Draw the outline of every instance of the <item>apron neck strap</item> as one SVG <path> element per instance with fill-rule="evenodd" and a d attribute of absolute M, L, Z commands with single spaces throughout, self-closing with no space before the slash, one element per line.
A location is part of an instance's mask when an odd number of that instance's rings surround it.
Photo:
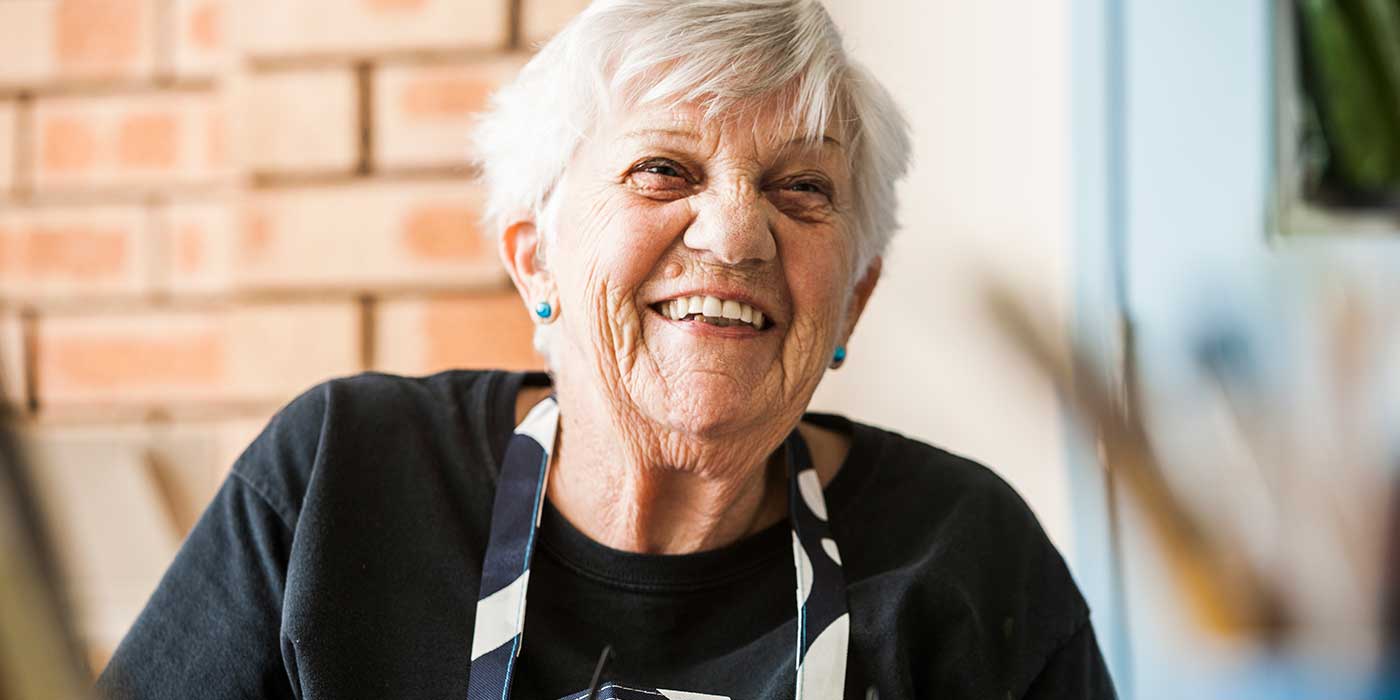
<path fill-rule="evenodd" d="M 490 534 L 483 565 L 472 642 L 468 700 L 508 700 L 523 636 L 530 567 L 547 486 L 550 458 L 559 424 L 559 407 L 553 395 L 536 405 L 514 431 L 502 464 L 493 505 Z M 806 444 L 796 428 L 784 442 L 788 481 L 789 520 L 791 524 L 797 599 L 797 627 L 795 651 L 796 699 L 801 700 L 838 700 L 843 697 L 849 638 L 849 617 L 839 549 L 830 534 L 829 519 L 821 484 Z M 629 687 L 661 697 L 660 691 Z"/>

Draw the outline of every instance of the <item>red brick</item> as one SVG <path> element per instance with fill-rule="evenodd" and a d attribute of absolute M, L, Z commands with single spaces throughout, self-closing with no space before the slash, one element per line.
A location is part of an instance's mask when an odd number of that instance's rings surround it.
<path fill-rule="evenodd" d="M 473 231 L 475 224 L 474 217 L 475 211 L 461 204 L 445 203 L 430 204 L 408 212 L 404 223 L 403 248 L 410 257 L 420 260 L 459 261 L 480 259 L 488 254 L 483 238 L 479 235 L 462 235 L 468 231 Z"/>
<path fill-rule="evenodd" d="M 14 184 L 14 166 L 16 158 L 15 146 L 16 142 L 16 106 L 10 102 L 0 101 L 0 197 L 13 188 Z"/>
<path fill-rule="evenodd" d="M 251 197 L 239 223 L 235 277 L 241 286 L 257 288 L 452 288 L 498 286 L 505 278 L 492 246 L 483 239 L 477 226 L 482 200 L 481 191 L 465 182 L 357 184 L 323 188 L 310 187 L 260 192 Z"/>
<path fill-rule="evenodd" d="M 471 159 L 468 140 L 475 115 L 482 110 L 490 93 L 514 76 L 523 62 L 523 57 L 509 58 L 470 64 L 427 66 L 392 66 L 381 68 L 376 75 L 374 111 L 375 137 L 375 163 L 382 167 L 400 167 L 454 165 L 466 163 Z"/>
<path fill-rule="evenodd" d="M 279 71 L 250 77 L 241 106 L 242 144 L 246 151 L 246 165 L 257 171 L 289 173 L 324 172 L 347 172 L 354 168 L 358 159 L 359 129 L 357 115 L 357 88 L 354 76 L 347 68 L 298 71 Z"/>
<path fill-rule="evenodd" d="M 81 119 L 58 114 L 42 123 L 40 140 L 43 145 L 41 151 L 40 162 L 43 168 L 57 172 L 66 172 L 91 168 L 97 157 L 97 138 L 92 124 Z"/>
<path fill-rule="evenodd" d="M 204 77 L 218 75 L 229 67 L 230 52 L 230 8 L 226 0 L 174 0 L 172 11 L 174 73 L 183 77 Z"/>
<path fill-rule="evenodd" d="M 115 329 L 90 337 L 75 337 L 71 335 L 43 333 L 39 364 L 47 398 L 60 399 L 65 393 L 65 389 L 102 394 L 146 384 L 169 384 L 177 386 L 213 386 L 228 374 L 225 347 L 232 341 L 221 329 L 213 325 L 193 323 L 183 328 L 165 322 L 161 328 L 136 331 Z M 55 377 L 63 381 L 47 381 Z"/>
<path fill-rule="evenodd" d="M 54 41 L 58 62 L 64 72 L 90 74 L 106 77 L 115 72 L 120 73 L 120 66 L 130 66 L 141 59 L 152 42 L 148 31 L 151 7 L 142 0 L 58 0 L 55 7 Z"/>
<path fill-rule="evenodd" d="M 175 165 L 179 125 L 176 116 L 168 110 L 143 113 L 135 112 L 126 115 L 118 121 L 117 158 L 119 165 L 132 168 L 169 169 Z"/>
<path fill-rule="evenodd" d="M 388 50 L 436 50 L 494 48 L 504 46 L 507 35 L 507 13 L 509 0 L 297 0 L 249 0 L 239 5 L 242 46 L 253 56 L 281 56 L 311 54 L 369 55 Z"/>
<path fill-rule="evenodd" d="M 34 186 L 40 191 L 83 189 L 143 189 L 173 185 L 214 183 L 228 176 L 227 164 L 221 161 L 221 102 L 216 95 L 199 93 L 174 93 L 107 97 L 71 97 L 39 99 L 33 108 L 37 137 L 30 145 L 34 153 Z"/>
<path fill-rule="evenodd" d="M 29 85 L 69 80 L 135 79 L 149 76 L 153 68 L 156 42 L 153 37 L 155 0 L 6 0 L 0 3 L 0 27 L 4 27 L 4 40 L 0 42 L 0 84 Z"/>
<path fill-rule="evenodd" d="M 533 325 L 523 301 L 512 289 L 483 295 L 459 295 L 417 299 L 388 300 L 378 303 L 375 320 L 376 336 L 374 346 L 375 370 L 414 375 L 454 368 L 540 369 L 544 365 L 532 348 Z"/>
<path fill-rule="evenodd" d="M 232 289 L 234 252 L 233 206 L 224 201 L 178 203 L 167 206 L 162 211 L 160 229 L 164 254 L 159 271 L 159 287 L 176 295 L 208 295 L 228 292 Z"/>
<path fill-rule="evenodd" d="M 0 210 L 0 295 L 20 300 L 45 300 L 100 296 L 141 294 L 150 290 L 150 213 L 140 206 L 107 206 L 103 207 L 46 207 Z"/>
<path fill-rule="evenodd" d="M 591 0 L 522 0 L 522 38 L 530 45 L 541 43 L 547 40 L 560 30 L 570 20 L 590 4 Z"/>
<path fill-rule="evenodd" d="M 34 362 L 40 403 L 43 410 L 133 405 L 183 405 L 193 403 L 273 403 L 285 401 L 322 378 L 356 372 L 359 368 L 359 309 L 349 302 L 237 307 L 211 311 L 158 311 L 100 316 L 84 315 L 42 317 L 37 324 L 38 348 Z"/>
<path fill-rule="evenodd" d="M 0 314 L 0 401 L 14 405 L 23 405 L 26 401 L 27 394 L 25 390 L 25 359 L 24 340 L 22 326 L 19 318 L 12 314 Z"/>

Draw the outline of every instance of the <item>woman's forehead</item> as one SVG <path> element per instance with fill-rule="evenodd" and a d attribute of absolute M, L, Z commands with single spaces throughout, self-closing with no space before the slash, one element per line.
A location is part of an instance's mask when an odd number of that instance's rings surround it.
<path fill-rule="evenodd" d="M 818 139 L 814 137 L 812 129 L 797 119 L 782 101 L 771 99 L 742 105 L 718 114 L 703 105 L 692 103 L 638 105 L 604 120 L 603 140 L 617 142 L 689 142 L 702 145 L 745 144 L 765 150 L 784 149 L 844 151 L 843 137 L 830 128 Z"/>

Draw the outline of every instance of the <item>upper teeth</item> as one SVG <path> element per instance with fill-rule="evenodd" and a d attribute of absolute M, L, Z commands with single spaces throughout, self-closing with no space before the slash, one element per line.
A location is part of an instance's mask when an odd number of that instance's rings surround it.
<path fill-rule="evenodd" d="M 762 312 L 745 303 L 733 300 L 724 300 L 711 296 L 693 296 L 679 298 L 661 303 L 661 312 L 673 320 L 680 320 L 692 314 L 698 314 L 709 319 L 728 319 L 747 323 L 761 330 L 764 323 L 764 316 Z"/>

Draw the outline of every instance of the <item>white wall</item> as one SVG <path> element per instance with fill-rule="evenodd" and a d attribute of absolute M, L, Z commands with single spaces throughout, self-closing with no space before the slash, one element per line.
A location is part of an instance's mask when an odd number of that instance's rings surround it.
<path fill-rule="evenodd" d="M 844 368 L 827 376 L 814 401 L 816 407 L 893 429 L 977 459 L 1006 477 L 1033 507 L 1047 531 L 1068 558 L 1073 552 L 1063 415 L 1051 386 L 1026 368 L 1015 348 L 1004 342 L 982 307 L 980 289 L 987 267 L 1009 277 L 1045 308 L 1045 324 L 1068 336 L 1073 240 L 1068 222 L 1069 125 L 1068 4 L 1059 0 L 988 1 L 948 0 L 826 0 L 853 53 L 887 84 L 904 108 L 915 133 L 914 169 L 901 191 L 901 220 L 904 226 L 886 260 L 885 275 L 849 347 L 850 357 Z"/>

